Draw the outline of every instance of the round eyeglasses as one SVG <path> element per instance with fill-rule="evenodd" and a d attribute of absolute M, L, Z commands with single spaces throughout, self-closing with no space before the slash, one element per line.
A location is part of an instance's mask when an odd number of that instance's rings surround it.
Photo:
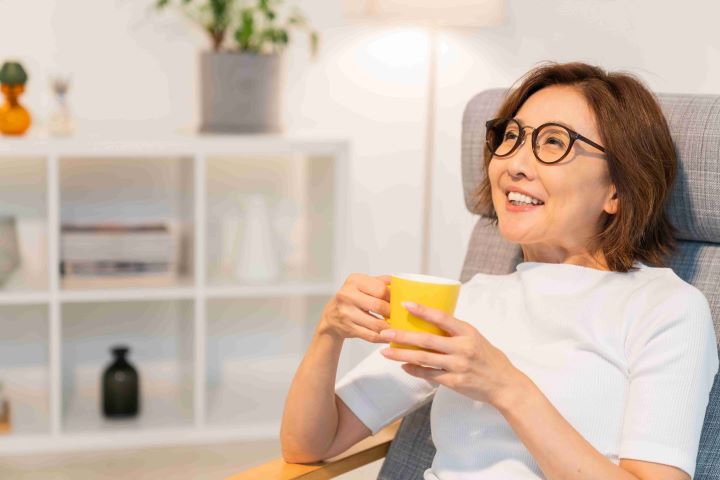
<path fill-rule="evenodd" d="M 486 121 L 486 143 L 494 156 L 503 157 L 509 156 L 519 148 L 525 141 L 525 128 L 532 128 L 532 150 L 538 161 L 547 164 L 555 163 L 566 157 L 576 140 L 581 140 L 605 153 L 605 148 L 563 125 L 552 122 L 543 124 L 535 128 L 527 126 L 522 127 L 516 119 L 508 118 L 499 118 Z"/>

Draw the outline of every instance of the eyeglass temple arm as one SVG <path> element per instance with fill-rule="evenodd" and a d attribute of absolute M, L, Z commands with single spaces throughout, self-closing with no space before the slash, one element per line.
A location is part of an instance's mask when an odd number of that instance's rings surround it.
<path fill-rule="evenodd" d="M 587 143 L 603 152 L 605 152 L 605 148 L 596 143 L 584 136 L 578 133 L 576 133 L 577 137 L 576 138 Z"/>

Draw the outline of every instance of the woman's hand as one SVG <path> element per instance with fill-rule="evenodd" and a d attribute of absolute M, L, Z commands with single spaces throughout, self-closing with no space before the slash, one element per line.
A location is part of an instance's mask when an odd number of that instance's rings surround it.
<path fill-rule="evenodd" d="M 439 353 L 397 348 L 382 349 L 382 353 L 389 359 L 404 362 L 402 368 L 411 375 L 436 382 L 470 398 L 495 405 L 504 400 L 507 395 L 520 390 L 529 379 L 511 363 L 507 356 L 500 350 L 492 345 L 475 327 L 442 311 L 410 302 L 404 302 L 403 306 L 413 315 L 433 323 L 450 336 L 444 336 L 421 332 L 413 332 L 401 330 L 383 330 L 380 338 L 400 344 L 416 346 L 432 350 Z"/>
<path fill-rule="evenodd" d="M 340 339 L 349 338 L 360 338 L 373 343 L 388 343 L 380 338 L 379 332 L 389 326 L 388 322 L 369 313 L 371 311 L 386 318 L 390 316 L 389 291 L 387 286 L 392 278 L 386 275 L 374 277 L 356 273 L 350 275 L 340 289 L 324 308 L 317 330 L 322 333 L 328 333 Z"/>

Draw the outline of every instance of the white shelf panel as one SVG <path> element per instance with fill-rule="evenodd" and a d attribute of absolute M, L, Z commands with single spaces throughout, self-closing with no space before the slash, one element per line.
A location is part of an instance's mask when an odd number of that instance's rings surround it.
<path fill-rule="evenodd" d="M 178 281 L 176 285 L 165 287 L 139 288 L 106 288 L 100 287 L 89 289 L 76 290 L 72 289 L 61 290 L 58 295 L 60 300 L 65 303 L 74 302 L 90 302 L 134 301 L 151 300 L 175 300 L 192 299 L 195 295 L 195 289 L 192 285 L 192 279 L 188 278 L 183 278 Z"/>
<path fill-rule="evenodd" d="M 297 296 L 311 296 L 330 295 L 334 294 L 337 289 L 332 283 L 318 283 L 290 282 L 283 284 L 255 285 L 212 285 L 205 288 L 206 298 L 257 298 L 274 297 Z"/>
<path fill-rule="evenodd" d="M 130 128 L 125 121 L 120 128 L 113 128 L 108 124 L 97 128 L 79 129 L 75 135 L 65 138 L 50 137 L 42 131 L 34 130 L 20 138 L 4 138 L 0 145 L 0 156 L 43 155 L 52 152 L 58 155 L 87 155 L 108 157 L 130 155 L 136 156 L 159 155 L 184 155 L 199 151 L 209 154 L 290 154 L 294 153 L 313 154 L 336 154 L 339 148 L 345 148 L 346 142 L 335 138 L 302 135 L 292 136 L 284 134 L 253 134 L 245 135 L 223 134 L 197 134 L 190 131 L 169 131 L 155 126 Z"/>
<path fill-rule="evenodd" d="M 33 305 L 47 303 L 51 297 L 48 291 L 19 291 L 17 292 L 0 292 L 0 305 Z"/>
<path fill-rule="evenodd" d="M 63 423 L 63 432 L 71 433 L 86 432 L 101 432 L 105 433 L 120 432 L 133 432 L 137 433 L 171 427 L 186 427 L 192 425 L 192 411 L 189 405 L 182 405 L 174 395 L 160 396 L 150 396 L 144 395 L 141 399 L 141 410 L 137 417 L 132 419 L 108 419 L 101 415 L 99 398 L 92 396 L 72 399 L 65 413 L 65 419 Z"/>

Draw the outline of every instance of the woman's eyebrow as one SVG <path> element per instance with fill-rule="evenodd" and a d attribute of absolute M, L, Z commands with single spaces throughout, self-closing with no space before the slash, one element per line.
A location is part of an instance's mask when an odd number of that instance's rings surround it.
<path fill-rule="evenodd" d="M 542 122 L 545 123 L 556 123 L 561 125 L 574 131 L 576 129 L 570 125 L 560 120 L 551 120 L 547 122 Z M 525 126 L 525 122 L 521 119 L 519 117 L 515 117 L 515 119 L 519 122 L 521 126 Z"/>

